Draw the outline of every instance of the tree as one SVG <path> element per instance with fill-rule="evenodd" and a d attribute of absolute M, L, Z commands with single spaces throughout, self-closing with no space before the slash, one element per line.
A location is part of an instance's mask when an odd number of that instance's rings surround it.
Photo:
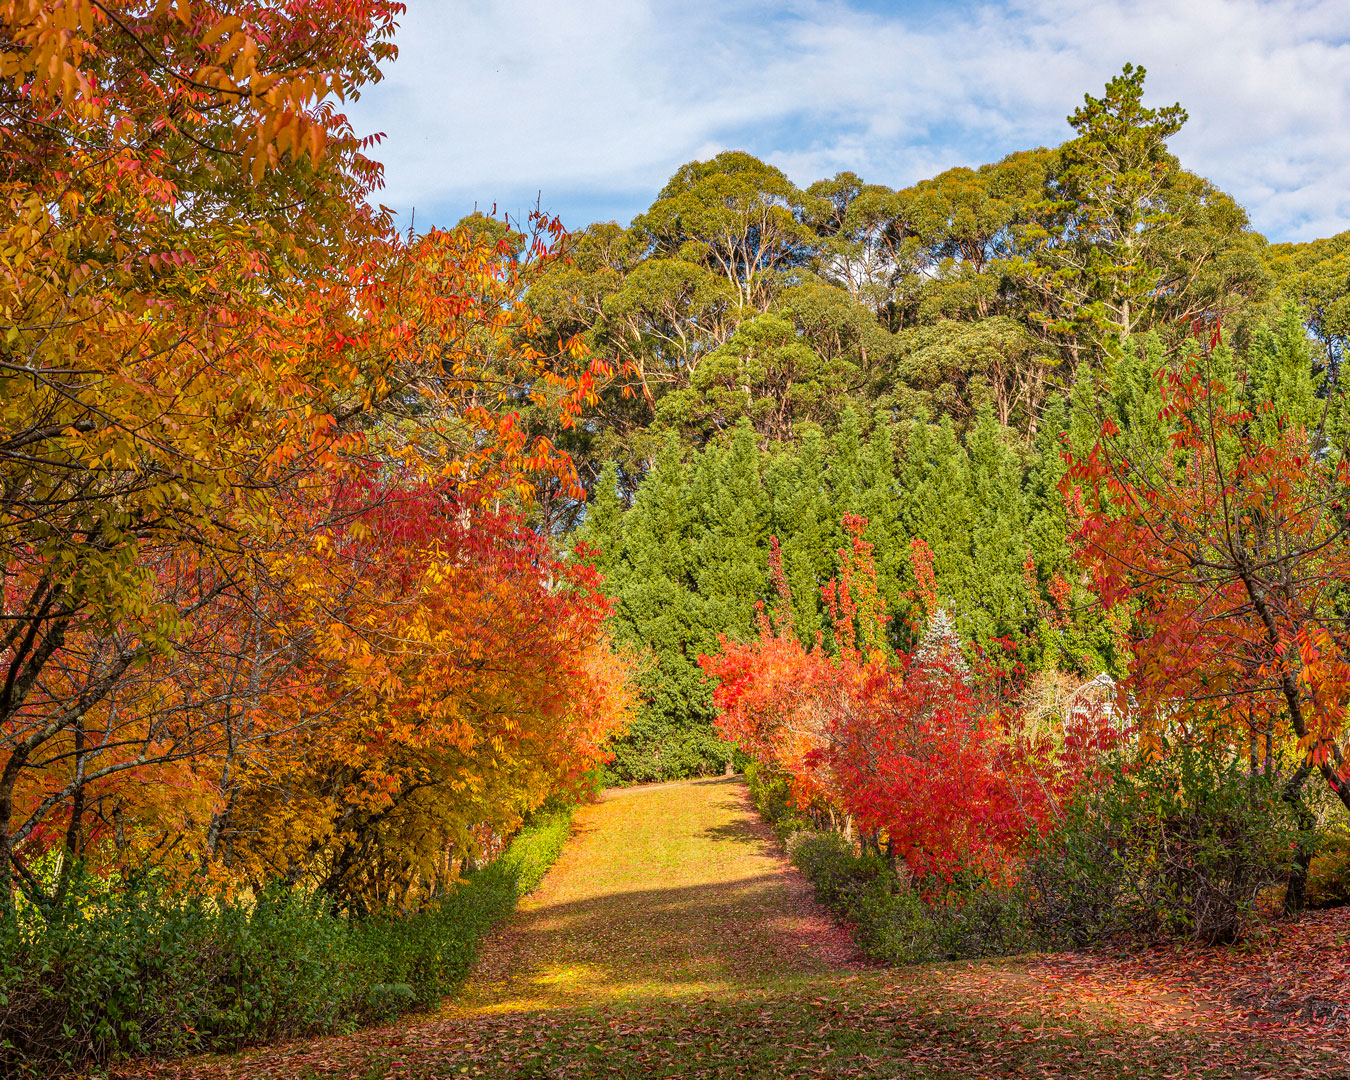
<path fill-rule="evenodd" d="M 633 223 L 649 238 L 658 255 L 696 264 L 722 276 L 733 291 L 736 307 L 764 311 L 783 278 L 804 263 L 810 250 L 811 234 L 798 217 L 804 197 L 781 171 L 743 152 L 727 151 L 706 162 L 692 162 L 680 168 L 663 189 L 656 203 Z"/>
<path fill-rule="evenodd" d="M 584 561 L 563 562 L 513 515 L 458 501 L 451 488 L 382 485 L 376 499 L 366 490 L 347 496 L 356 512 L 344 527 L 326 529 L 313 557 L 322 564 L 297 575 L 310 584 L 328 577 L 344 583 L 339 595 L 313 585 L 291 625 L 318 627 L 302 678 L 322 700 L 325 724 L 304 723 L 303 712 L 313 707 L 303 694 L 288 695 L 276 705 L 291 714 L 279 737 L 289 745 L 283 754 L 255 755 L 241 771 L 214 857 L 258 887 L 274 877 L 319 888 L 339 907 L 362 913 L 388 906 L 415 908 L 457 877 L 457 860 L 482 855 L 485 839 L 508 834 L 550 795 L 574 790 L 583 773 L 605 760 L 602 744 L 628 724 L 634 706 L 622 664 L 612 659 L 602 625 L 609 611 L 597 573 Z"/>
<path fill-rule="evenodd" d="M 1065 347 L 1074 368 L 1115 340 L 1170 325 L 1188 325 L 1193 320 L 1226 318 L 1264 286 L 1260 264 L 1249 238 L 1245 213 L 1229 197 L 1183 169 L 1165 145 L 1188 119 L 1179 104 L 1153 109 L 1143 104 L 1145 70 L 1128 64 L 1097 99 L 1089 94 L 1069 119 L 1078 136 L 1059 149 L 1059 165 L 1032 223 L 1025 228 L 1028 260 L 1020 281 L 1035 297 L 1029 317 Z"/>
<path fill-rule="evenodd" d="M 352 332 L 358 282 L 335 272 L 334 255 L 380 234 L 384 220 L 364 204 L 379 176 L 341 115 L 323 103 L 339 87 L 357 94 L 392 54 L 387 38 L 399 5 L 379 2 L 340 5 L 148 7 L 34 3 L 8 4 L 0 15 L 8 43 L 0 63 L 0 113 L 5 145 L 0 203 L 0 306 L 9 327 L 0 350 L 0 466 L 3 470 L 0 539 L 5 569 L 4 685 L 0 705 L 6 754 L 0 776 L 0 904 L 9 905 L 14 848 L 53 806 L 75 798 L 106 769 L 179 760 L 199 739 L 136 734 L 141 750 L 127 761 L 99 760 L 128 740 L 101 723 L 102 744 L 90 739 L 91 710 L 127 701 L 121 689 L 186 624 L 236 583 L 230 565 L 194 576 L 210 550 L 234 564 L 290 461 L 335 452 L 347 437 L 333 421 L 352 403 L 333 400 L 331 343 Z M 72 781 L 20 823 L 13 821 L 15 787 L 53 740 L 71 738 Z"/>
<path fill-rule="evenodd" d="M 1267 262 L 1276 281 L 1276 294 L 1296 303 L 1310 331 L 1323 347 L 1322 362 L 1331 381 L 1338 381 L 1350 332 L 1350 233 L 1341 233 L 1336 236 L 1303 244 L 1296 243 L 1273 245 L 1267 250 Z"/>
<path fill-rule="evenodd" d="M 666 394 L 656 411 L 657 422 L 679 429 L 688 441 L 697 443 L 731 427 L 741 418 L 747 418 L 764 440 L 791 441 L 799 424 L 827 419 L 855 373 L 847 362 L 824 360 L 799 335 L 790 321 L 773 313 L 744 320 L 728 341 L 711 352 L 692 374 L 688 387 Z"/>
<path fill-rule="evenodd" d="M 317 696 L 297 675 L 320 643 L 291 624 L 304 596 L 329 579 L 313 547 L 333 515 L 359 518 L 360 509 L 329 495 L 377 471 L 452 486 L 463 505 L 528 498 L 541 474 L 577 495 L 576 476 L 564 454 L 523 432 L 518 409 L 537 405 L 566 427 L 593 393 L 604 367 L 564 342 L 548 356 L 528 344 L 535 322 L 521 299 L 532 270 L 549 259 L 556 222 L 526 246 L 477 226 L 402 240 L 369 201 L 381 175 L 332 99 L 377 79 L 400 4 L 310 0 L 280 7 L 248 4 L 136 5 L 17 3 L 0 9 L 6 47 L 1 55 L 0 302 L 8 328 L 0 348 L 0 547 L 4 609 L 0 645 L 0 908 L 11 910 L 14 872 L 36 899 L 43 890 L 21 853 L 45 849 L 63 812 L 66 853 L 84 855 L 92 830 L 118 835 L 133 810 L 175 844 L 191 818 L 219 819 L 215 800 L 258 743 L 276 739 L 272 716 L 311 726 L 330 718 L 320 709 L 284 710 L 286 694 L 311 703 Z M 135 777 L 159 779 L 166 805 L 155 808 L 129 795 Z"/>
<path fill-rule="evenodd" d="M 1208 732 L 1239 745 L 1263 735 L 1270 754 L 1271 720 L 1283 722 L 1296 762 L 1283 791 L 1294 802 L 1314 769 L 1350 809 L 1343 743 L 1350 682 L 1350 646 L 1344 614 L 1344 584 L 1350 574 L 1350 519 L 1346 513 L 1350 467 L 1343 438 L 1332 441 L 1327 433 L 1343 431 L 1344 395 L 1318 396 L 1303 335 L 1260 335 L 1249 356 L 1237 356 L 1214 335 L 1156 374 L 1160 436 L 1150 426 L 1107 414 L 1101 418 L 1098 438 L 1087 449 L 1074 451 L 1064 486 L 1083 515 L 1074 540 L 1105 606 L 1125 605 L 1130 613 L 1131 672 L 1123 690 L 1136 702 L 1146 739 L 1166 733 L 1197 737 Z"/>
<path fill-rule="evenodd" d="M 746 644 L 722 637 L 720 654 L 699 658 L 704 670 L 717 680 L 718 730 L 761 763 L 786 775 L 799 805 L 844 816 L 860 825 L 865 844 L 875 845 L 884 833 L 889 853 L 922 879 L 966 869 L 991 874 L 1007 871 L 1032 823 L 1044 819 L 1049 791 L 1037 766 L 1046 749 L 1020 738 L 967 663 L 955 627 L 939 607 L 916 651 L 895 653 L 886 646 L 887 624 L 864 518 L 849 516 L 842 522 L 850 544 L 839 551 L 840 574 L 826 586 L 831 649 L 822 638 L 804 647 L 793 625 L 791 594 L 777 545 L 771 547 L 770 566 L 778 601 L 772 610 L 760 605 L 758 638 Z"/>

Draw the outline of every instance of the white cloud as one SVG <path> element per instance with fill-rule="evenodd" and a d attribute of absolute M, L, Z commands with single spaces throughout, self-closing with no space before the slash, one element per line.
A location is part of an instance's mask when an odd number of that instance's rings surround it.
<path fill-rule="evenodd" d="M 871 181 L 902 186 L 954 164 L 978 164 L 1017 149 L 1059 142 L 1070 134 L 1063 117 L 1129 60 L 1148 67 L 1151 100 L 1184 103 L 1192 119 L 1173 144 L 1187 166 L 1213 179 L 1246 205 L 1257 228 L 1274 238 L 1304 239 L 1350 228 L 1350 49 L 1342 0 L 1016 0 L 1003 4 L 858 8 L 840 0 L 693 0 L 685 3 L 633 0 L 413 0 L 399 36 L 401 59 L 351 112 L 359 130 L 386 130 L 387 203 L 404 210 L 414 205 L 441 222 L 498 199 L 515 208 L 537 191 L 574 226 L 594 217 L 623 217 L 646 204 L 680 163 L 729 147 L 746 148 L 782 166 L 800 184 L 849 168 Z"/>

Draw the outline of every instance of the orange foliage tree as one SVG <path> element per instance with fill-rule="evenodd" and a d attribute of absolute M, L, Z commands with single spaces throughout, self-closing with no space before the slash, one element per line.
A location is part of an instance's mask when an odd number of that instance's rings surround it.
<path fill-rule="evenodd" d="M 54 846 L 86 859 L 103 839 L 122 857 L 161 858 L 175 843 L 210 864 L 248 764 L 349 708 L 374 711 L 354 653 L 336 643 L 358 625 L 379 626 L 376 664 L 397 668 L 401 628 L 441 622 L 418 647 L 424 663 L 455 616 L 435 590 L 454 587 L 437 551 L 454 542 L 459 561 L 485 555 L 462 542 L 463 521 L 482 522 L 484 502 L 524 499 L 539 475 L 576 490 L 570 461 L 544 440 L 527 441 L 515 416 L 523 402 L 551 408 L 566 425 L 591 397 L 604 368 L 565 342 L 554 356 L 527 347 L 534 325 L 521 297 L 561 230 L 545 220 L 522 252 L 470 228 L 401 239 L 371 200 L 381 174 L 338 106 L 379 76 L 402 5 L 381 0 L 127 4 L 17 0 L 0 4 L 0 288 L 0 562 L 4 569 L 0 657 L 0 908 L 12 904 L 13 874 L 34 899 L 51 900 L 29 860 Z M 440 493 L 439 528 L 425 530 L 420 576 L 401 594 L 375 572 L 343 565 L 339 545 L 368 543 L 366 511 L 388 502 L 379 475 Z M 515 582 L 536 600 L 562 588 L 546 574 Z M 602 646 L 595 633 L 575 627 L 561 639 L 584 653 Z M 623 694 L 597 683 L 597 693 L 623 713 Z M 582 736 L 566 744 L 590 762 L 595 752 Z M 553 758 L 542 774 L 568 771 Z"/>
<path fill-rule="evenodd" d="M 1245 365 L 1214 334 L 1180 361 L 1157 372 L 1157 419 L 1165 431 L 1107 416 L 1091 449 L 1071 457 L 1064 487 L 1083 515 L 1075 540 L 1104 604 L 1125 606 L 1132 616 L 1130 678 L 1124 686 L 1146 738 L 1216 732 L 1239 742 L 1281 736 L 1271 724 L 1281 722 L 1299 760 L 1287 789 L 1292 796 L 1315 769 L 1350 808 L 1344 741 L 1350 700 L 1350 639 L 1345 622 L 1346 584 L 1350 579 L 1350 459 L 1346 455 L 1343 394 L 1336 388 L 1317 396 L 1306 365 L 1295 356 L 1289 371 Z"/>
<path fill-rule="evenodd" d="M 1299 327 L 1282 341 L 1268 332 L 1240 357 L 1221 342 L 1217 330 L 1175 363 L 1157 369 L 1148 406 L 1132 415 L 1104 415 L 1092 446 L 1070 457 L 1063 487 L 1082 517 L 1074 540 L 1104 604 L 1128 613 L 1132 657 L 1120 707 L 1135 712 L 1145 745 L 1159 748 L 1165 738 L 1218 740 L 1250 753 L 1251 769 L 1270 768 L 1285 750 L 1293 760 L 1281 790 L 1309 833 L 1314 823 L 1301 791 L 1315 771 L 1350 809 L 1345 740 L 1350 702 L 1350 638 L 1345 615 L 1350 577 L 1350 465 L 1344 393 L 1338 385 L 1320 386 Z M 1289 906 L 1300 907 L 1312 850 L 1303 843 L 1289 891 Z"/>

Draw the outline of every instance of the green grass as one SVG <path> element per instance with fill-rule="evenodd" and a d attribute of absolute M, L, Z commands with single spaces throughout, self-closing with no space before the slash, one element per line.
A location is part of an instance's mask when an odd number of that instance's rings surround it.
<path fill-rule="evenodd" d="M 902 1077 L 925 1078 L 1035 1077 L 1144 1078 L 1182 1076 L 1237 1078 L 1350 1075 L 1342 1058 L 1309 1045 L 1259 1036 L 1206 1013 L 1204 1003 L 1148 986 L 1078 987 L 1048 983 L 1036 957 L 885 970 L 862 961 L 840 930 L 812 903 L 809 886 L 789 867 L 748 805 L 739 781 L 709 780 L 612 791 L 604 802 L 578 811 L 571 841 L 542 885 L 492 934 L 465 989 L 439 1015 L 371 1032 L 222 1059 L 198 1059 L 175 1072 L 182 1077 L 566 1077 Z"/>

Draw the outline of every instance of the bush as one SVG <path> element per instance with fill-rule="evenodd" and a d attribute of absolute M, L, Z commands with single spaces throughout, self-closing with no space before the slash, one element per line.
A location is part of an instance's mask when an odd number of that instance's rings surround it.
<path fill-rule="evenodd" d="M 1020 893 L 972 876 L 954 881 L 909 883 L 898 876 L 887 860 L 878 855 L 861 855 L 839 832 L 815 830 L 813 821 L 793 804 L 786 777 L 752 761 L 744 769 L 754 805 L 784 842 L 789 858 L 813 885 L 816 899 L 851 924 L 857 944 L 868 956 L 888 963 L 909 964 L 938 960 L 1003 955 L 1024 951 L 1033 945 Z"/>
<path fill-rule="evenodd" d="M 1341 826 L 1327 836 L 1321 845 L 1319 853 L 1312 861 L 1309 873 L 1306 898 L 1310 908 L 1330 908 L 1350 904 L 1350 831 Z"/>
<path fill-rule="evenodd" d="M 1032 839 L 1019 885 L 1006 887 L 966 872 L 949 881 L 902 882 L 882 857 L 861 855 L 838 833 L 813 831 L 813 822 L 792 805 L 785 778 L 757 764 L 745 769 L 754 804 L 786 842 L 790 857 L 815 887 L 817 898 L 852 924 L 858 944 L 872 957 L 894 963 L 1002 955 L 1048 946 L 1083 947 L 1116 938 L 1189 939 L 1215 944 L 1236 942 L 1253 928 L 1261 897 L 1288 878 L 1299 835 L 1294 815 L 1270 781 L 1249 775 L 1241 760 L 1182 745 L 1173 748 L 1160 762 L 1130 765 L 1117 762 L 1100 781 L 1084 787 L 1065 808 L 1053 830 Z M 1314 864 L 1308 890 L 1309 902 L 1322 905 L 1350 902 L 1350 841 L 1327 844 Z"/>
<path fill-rule="evenodd" d="M 227 1051 L 258 1043 L 350 1030 L 364 1024 L 387 1021 L 410 1010 L 435 1007 L 468 974 L 482 935 L 543 877 L 568 836 L 571 811 L 555 810 L 537 816 L 495 861 L 469 876 L 454 893 L 422 913 L 354 920 L 332 915 L 324 897 L 271 890 L 246 903 L 201 890 L 173 893 L 152 875 L 121 884 L 79 880 L 65 909 L 48 921 L 30 908 L 0 927 L 0 1073 L 7 1076 L 61 1073 L 132 1055 L 166 1057 L 201 1051 Z"/>
<path fill-rule="evenodd" d="M 722 774 L 735 754 L 733 746 L 719 737 L 708 720 L 692 720 L 685 724 L 675 724 L 646 709 L 632 724 L 629 729 L 610 744 L 615 759 L 605 767 L 605 780 L 608 785 L 636 784 Z"/>
<path fill-rule="evenodd" d="M 1215 945 L 1235 942 L 1249 932 L 1256 917 L 1258 897 L 1289 876 L 1298 831 L 1292 813 L 1265 778 L 1250 776 L 1240 759 L 1183 745 L 1172 748 L 1160 762 L 1111 767 L 1103 782 L 1085 785 L 1053 830 L 1035 843 L 1024 875 L 1036 928 L 1053 943 L 1080 946 L 1120 935 L 1148 939 L 1192 939 Z"/>
<path fill-rule="evenodd" d="M 788 779 L 784 776 L 754 761 L 748 760 L 743 769 L 753 805 L 774 831 L 781 843 L 785 842 L 792 834 L 812 827 L 811 819 L 797 808 L 791 797 Z"/>
<path fill-rule="evenodd" d="M 838 913 L 852 925 L 857 943 L 869 957 L 890 963 L 903 964 L 1013 954 L 1035 945 L 1026 920 L 1021 892 L 977 878 L 910 884 L 901 880 L 881 856 L 855 854 L 852 844 L 837 833 L 800 831 L 787 840 L 789 858 L 814 885 L 817 900 Z"/>

